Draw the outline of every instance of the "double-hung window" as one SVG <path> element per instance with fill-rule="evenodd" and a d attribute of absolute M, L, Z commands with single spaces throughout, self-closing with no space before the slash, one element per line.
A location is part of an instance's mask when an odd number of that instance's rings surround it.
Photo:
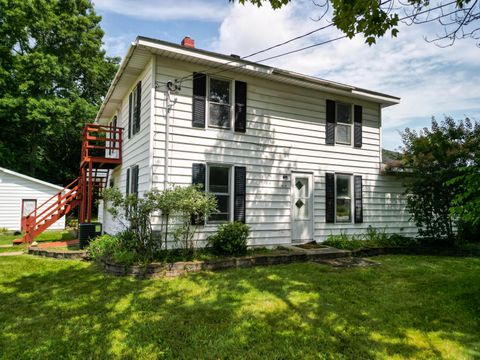
<path fill-rule="evenodd" d="M 208 100 L 209 104 L 208 109 L 208 125 L 211 127 L 230 129 L 231 127 L 232 112 L 231 87 L 231 81 L 219 78 L 209 77 L 208 96 Z"/>
<path fill-rule="evenodd" d="M 129 102 L 128 135 L 129 138 L 134 135 L 140 131 L 141 119 L 141 96 L 142 92 L 141 87 L 141 81 L 139 81 L 136 86 L 132 91 L 129 96 Z"/>
<path fill-rule="evenodd" d="M 352 222 L 352 198 L 351 179 L 351 175 L 336 174 L 335 183 L 335 216 L 336 222 Z"/>
<path fill-rule="evenodd" d="M 218 212 L 209 216 L 208 222 L 214 223 L 230 221 L 232 217 L 231 184 L 231 167 L 218 165 L 208 165 L 207 187 L 207 191 L 215 196 L 217 200 L 217 206 Z"/>
<path fill-rule="evenodd" d="M 336 143 L 340 144 L 351 145 L 352 131 L 352 105 L 344 103 L 336 102 L 336 120 L 335 135 Z"/>

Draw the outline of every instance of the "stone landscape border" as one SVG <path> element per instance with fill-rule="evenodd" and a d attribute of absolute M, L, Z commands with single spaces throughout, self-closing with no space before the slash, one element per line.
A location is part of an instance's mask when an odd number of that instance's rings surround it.
<path fill-rule="evenodd" d="M 122 265 L 107 261 L 102 262 L 102 266 L 105 272 L 117 276 L 131 276 L 142 279 L 164 277 L 174 277 L 189 273 L 193 273 L 208 270 L 212 271 L 233 268 L 245 268 L 249 267 L 296 263 L 311 261 L 320 263 L 324 260 L 351 257 L 371 257 L 381 255 L 436 255 L 459 256 L 480 256 L 480 250 L 430 247 L 386 247 L 368 248 L 349 251 L 327 247 L 318 249 L 304 249 L 294 246 L 288 246 L 289 251 L 278 250 L 278 253 L 238 257 L 225 258 L 201 261 L 185 261 L 170 263 L 151 263 L 144 265 Z M 85 251 L 52 250 L 29 247 L 28 253 L 34 255 L 50 258 L 62 259 L 89 260 Z"/>
<path fill-rule="evenodd" d="M 51 258 L 61 259 L 80 260 L 86 260 L 87 256 L 86 251 L 80 250 L 63 250 L 45 249 L 34 247 L 28 247 L 28 254 L 44 257 Z"/>
<path fill-rule="evenodd" d="M 258 266 L 285 264 L 312 261 L 317 261 L 351 256 L 349 251 L 345 251 L 329 248 L 328 251 L 317 252 L 307 253 L 309 252 L 292 251 L 288 253 L 260 255 L 200 261 L 193 261 L 169 263 L 151 263 L 144 265 L 125 266 L 109 262 L 103 262 L 103 267 L 106 272 L 118 276 L 125 276 L 127 275 L 139 278 L 174 277 L 188 273 L 199 272 L 207 270 L 221 270 L 231 268 L 244 268 Z"/>

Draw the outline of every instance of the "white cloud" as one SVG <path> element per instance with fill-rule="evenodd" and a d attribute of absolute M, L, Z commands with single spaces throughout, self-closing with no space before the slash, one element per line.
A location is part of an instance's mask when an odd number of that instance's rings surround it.
<path fill-rule="evenodd" d="M 164 21 L 175 20 L 183 20 L 190 19 L 208 21 L 221 21 L 229 11 L 228 2 L 200 0 L 164 0 L 160 1 L 156 0 L 95 0 L 94 3 L 96 8 L 100 10 L 143 19 Z"/>
<path fill-rule="evenodd" d="M 132 34 L 128 35 L 127 34 L 123 34 L 119 36 L 113 36 L 105 35 L 103 39 L 104 43 L 103 47 L 108 55 L 109 56 L 114 56 L 123 57 L 126 53 L 129 47 L 131 42 L 135 40 L 136 35 Z"/>
<path fill-rule="evenodd" d="M 445 115 L 460 114 L 473 117 L 480 114 L 480 105 L 478 97 L 480 90 L 480 64 L 478 60 L 480 51 L 472 41 L 458 41 L 453 47 L 441 48 L 425 42 L 423 36 L 435 34 L 438 29 L 434 23 L 422 26 L 417 25 L 410 27 L 402 26 L 398 38 L 386 37 L 373 46 L 367 46 L 361 36 L 350 40 L 346 39 L 274 60 L 268 64 L 291 70 L 390 94 L 401 97 L 402 101 L 400 105 L 385 109 L 383 118 L 384 134 L 384 146 L 391 148 L 398 147 L 401 142 L 398 132 L 407 127 L 418 128 L 429 124 L 432 115 L 441 118 Z M 214 50 L 229 54 L 234 53 L 244 56 L 258 50 L 286 40 L 323 25 L 309 20 L 309 15 L 318 11 L 308 0 L 289 5 L 283 9 L 274 11 L 265 6 L 259 9 L 250 5 L 242 6 L 237 4 L 232 7 L 220 26 L 218 39 L 212 46 Z M 334 27 L 265 54 L 252 58 L 258 60 L 293 49 L 303 47 L 339 36 L 339 32 Z"/>

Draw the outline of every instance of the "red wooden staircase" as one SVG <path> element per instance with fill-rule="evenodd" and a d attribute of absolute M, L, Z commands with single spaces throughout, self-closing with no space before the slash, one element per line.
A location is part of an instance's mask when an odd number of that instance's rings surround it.
<path fill-rule="evenodd" d="M 40 205 L 28 215 L 22 218 L 23 242 L 31 243 L 36 237 L 61 218 L 67 215 L 78 206 L 80 206 L 79 217 L 79 223 L 91 222 L 94 199 L 106 187 L 109 171 L 122 162 L 122 128 L 95 124 L 88 124 L 84 127 L 80 168 L 80 176 L 62 190 Z"/>

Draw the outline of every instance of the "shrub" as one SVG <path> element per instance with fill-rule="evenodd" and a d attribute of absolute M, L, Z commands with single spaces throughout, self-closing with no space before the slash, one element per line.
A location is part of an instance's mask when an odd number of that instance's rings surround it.
<path fill-rule="evenodd" d="M 334 247 L 338 249 L 351 250 L 360 249 L 358 248 L 366 247 L 366 241 L 358 239 L 355 234 L 350 236 L 350 237 L 346 234 L 342 232 L 342 233 L 338 235 L 330 234 L 324 244 L 330 246 Z"/>
<path fill-rule="evenodd" d="M 248 225 L 238 222 L 233 222 L 220 225 L 216 233 L 207 238 L 208 245 L 212 248 L 212 252 L 218 255 L 234 255 L 232 256 L 244 255 L 247 251 L 247 239 L 251 230 Z"/>
<path fill-rule="evenodd" d="M 330 234 L 324 244 L 330 246 L 340 249 L 351 250 L 373 247 L 401 247 L 418 245 L 418 243 L 415 239 L 398 234 L 394 234 L 390 235 L 386 233 L 385 229 L 379 230 L 370 226 L 368 227 L 366 234 L 359 235 L 349 235 L 342 233 L 338 235 Z"/>
<path fill-rule="evenodd" d="M 87 251 L 89 257 L 96 261 L 106 260 L 112 258 L 114 253 L 120 248 L 120 239 L 116 236 L 111 236 L 106 234 L 98 237 L 91 241 L 88 246 Z"/>

